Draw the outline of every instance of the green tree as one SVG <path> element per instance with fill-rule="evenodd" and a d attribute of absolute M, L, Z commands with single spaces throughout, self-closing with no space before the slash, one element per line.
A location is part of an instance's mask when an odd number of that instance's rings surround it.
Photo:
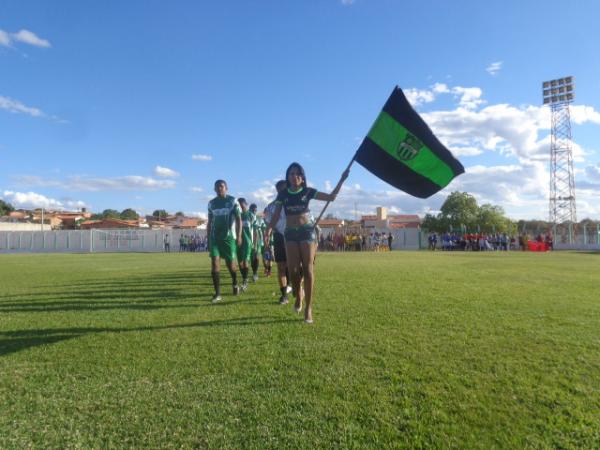
<path fill-rule="evenodd" d="M 476 228 L 479 209 L 475 197 L 465 192 L 460 192 L 456 191 L 451 193 L 445 201 L 441 208 L 441 216 L 437 219 L 442 219 L 445 225 L 457 230 L 463 228 L 471 229 Z"/>
<path fill-rule="evenodd" d="M 468 231 L 472 232 L 478 229 L 482 232 L 486 233 L 499 232 L 514 233 L 516 230 L 516 224 L 506 217 L 503 208 L 496 205 L 486 204 L 478 206 L 475 198 L 468 193 L 452 192 L 445 201 L 441 208 L 441 212 L 438 215 L 426 214 L 421 226 L 428 231 L 442 233 L 449 231 Z"/>
<path fill-rule="evenodd" d="M 14 211 L 14 207 L 9 203 L 4 201 L 5 200 L 0 199 L 0 216 L 8 215 L 10 212 Z"/>
<path fill-rule="evenodd" d="M 440 225 L 441 225 L 440 221 L 437 216 L 427 213 L 429 214 L 426 214 L 422 222 L 421 227 L 430 232 L 441 232 L 446 231 L 441 229 Z"/>
<path fill-rule="evenodd" d="M 503 208 L 500 206 L 488 204 L 484 204 L 479 207 L 477 217 L 477 223 L 480 227 L 481 232 L 487 233 L 498 232 L 503 233 L 509 231 L 509 225 L 511 221 L 506 217 Z"/>
<path fill-rule="evenodd" d="M 134 210 L 130 208 L 128 208 L 123 210 L 120 214 L 120 218 L 123 220 L 135 220 L 139 219 L 139 214 Z"/>
<path fill-rule="evenodd" d="M 164 220 L 168 215 L 167 211 L 163 209 L 159 210 L 156 210 L 152 213 L 153 217 L 157 220 Z"/>
<path fill-rule="evenodd" d="M 106 209 L 101 213 L 101 217 L 104 219 L 118 219 L 120 218 L 120 214 L 117 210 L 111 209 Z"/>
<path fill-rule="evenodd" d="M 182 217 L 186 215 L 181 211 L 179 211 L 175 213 L 175 216 Z"/>

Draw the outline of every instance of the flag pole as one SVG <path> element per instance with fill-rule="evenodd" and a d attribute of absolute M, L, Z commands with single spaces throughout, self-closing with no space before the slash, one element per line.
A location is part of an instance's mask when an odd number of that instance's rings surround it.
<path fill-rule="evenodd" d="M 316 228 L 317 227 L 319 222 L 324 214 L 331 201 L 327 201 L 324 207 L 316 220 L 314 224 L 314 228 Z M 349 171 L 356 158 L 357 152 L 356 152 L 351 160 L 348 165 L 344 172 Z M 344 179 L 343 181 L 342 176 L 335 187 L 341 189 L 341 184 L 342 186 Z"/>

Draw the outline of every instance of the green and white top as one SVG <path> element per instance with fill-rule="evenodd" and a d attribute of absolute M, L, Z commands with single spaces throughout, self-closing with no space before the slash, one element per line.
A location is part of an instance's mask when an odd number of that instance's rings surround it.
<path fill-rule="evenodd" d="M 242 235 L 244 240 L 249 243 L 254 244 L 253 239 L 253 231 L 255 227 L 256 219 L 256 215 L 249 210 L 241 213 L 242 225 Z"/>
<path fill-rule="evenodd" d="M 235 227 L 235 218 L 241 217 L 241 209 L 239 204 L 233 196 L 227 195 L 224 197 L 216 197 L 211 200 L 208 205 L 208 217 L 211 224 L 210 237 L 212 239 L 223 240 L 233 238 L 234 240 L 236 236 Z"/>

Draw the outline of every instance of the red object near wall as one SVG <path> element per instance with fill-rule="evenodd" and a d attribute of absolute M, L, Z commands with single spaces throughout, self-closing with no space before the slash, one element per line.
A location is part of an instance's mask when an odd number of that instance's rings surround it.
<path fill-rule="evenodd" d="M 548 246 L 543 242 L 532 241 L 528 241 L 528 248 L 530 251 L 543 252 L 548 251 Z"/>

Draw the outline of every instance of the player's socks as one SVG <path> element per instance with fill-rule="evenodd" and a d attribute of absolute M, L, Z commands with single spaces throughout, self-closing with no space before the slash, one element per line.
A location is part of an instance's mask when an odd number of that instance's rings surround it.
<path fill-rule="evenodd" d="M 220 296 L 220 272 L 211 272 L 213 283 L 214 288 L 215 292 L 215 296 Z"/>
<path fill-rule="evenodd" d="M 253 276 L 258 274 L 257 273 L 259 264 L 258 258 L 251 260 L 251 266 L 253 274 Z"/>

